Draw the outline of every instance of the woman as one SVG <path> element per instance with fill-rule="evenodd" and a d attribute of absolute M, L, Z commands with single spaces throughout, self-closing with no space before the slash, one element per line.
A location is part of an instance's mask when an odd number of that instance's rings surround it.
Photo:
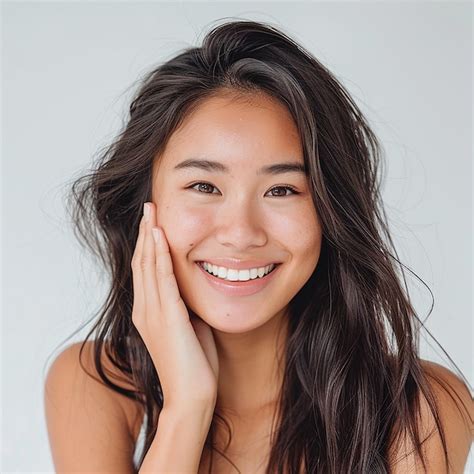
<path fill-rule="evenodd" d="M 130 106 L 130 118 L 123 132 L 104 154 L 98 168 L 73 185 L 73 215 L 79 235 L 110 270 L 112 286 L 100 317 L 82 344 L 74 344 L 59 355 L 48 372 L 45 395 L 47 422 L 54 461 L 58 471 L 136 472 L 357 473 L 462 472 L 472 437 L 472 403 L 467 386 L 451 371 L 418 358 L 418 319 L 400 280 L 404 267 L 388 248 L 393 247 L 379 194 L 378 167 L 381 155 L 378 141 L 354 101 L 328 70 L 298 44 L 272 26 L 250 21 L 235 21 L 218 26 L 207 35 L 201 47 L 187 49 L 150 73 Z M 132 456 L 143 419 L 145 433 L 144 448 L 136 466 Z"/>

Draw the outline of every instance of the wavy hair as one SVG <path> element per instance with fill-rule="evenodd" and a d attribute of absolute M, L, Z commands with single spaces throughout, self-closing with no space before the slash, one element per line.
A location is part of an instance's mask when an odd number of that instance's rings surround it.
<path fill-rule="evenodd" d="M 308 182 L 323 234 L 321 253 L 315 272 L 289 303 L 289 324 L 285 350 L 284 375 L 267 468 L 268 473 L 307 473 L 390 473 L 388 450 L 402 434 L 408 432 L 420 459 L 425 463 L 418 425 L 421 392 L 427 401 L 439 431 L 448 468 L 445 434 L 439 418 L 437 403 L 418 356 L 419 330 L 423 325 L 410 301 L 404 270 L 392 241 L 380 194 L 382 148 L 367 121 L 345 88 L 324 65 L 294 40 L 270 24 L 243 20 L 221 23 L 206 34 L 200 47 L 189 47 L 145 75 L 130 104 L 128 120 L 111 145 L 103 149 L 95 167 L 74 182 L 68 196 L 68 209 L 73 219 L 75 235 L 99 260 L 110 276 L 110 290 L 84 343 L 94 334 L 94 363 L 104 384 L 140 404 L 147 416 L 145 443 L 137 468 L 141 465 L 155 435 L 163 398 L 159 377 L 146 348 L 131 319 L 133 296 L 131 261 L 144 202 L 151 200 L 151 169 L 172 134 L 190 112 L 209 97 L 227 92 L 243 95 L 265 92 L 285 105 L 291 114 L 301 137 Z M 102 350 L 135 389 L 127 389 L 109 379 L 101 363 Z M 214 440 L 215 423 L 226 422 L 216 409 L 204 447 L 212 451 L 220 452 Z"/>

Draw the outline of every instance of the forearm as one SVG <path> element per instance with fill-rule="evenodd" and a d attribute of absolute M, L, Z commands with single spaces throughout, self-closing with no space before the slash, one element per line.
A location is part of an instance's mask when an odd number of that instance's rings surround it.
<path fill-rule="evenodd" d="M 145 457 L 141 467 L 139 473 L 151 472 L 156 473 L 197 473 L 204 445 L 212 419 L 212 409 L 198 410 L 170 410 L 163 409 L 160 415 L 156 435 Z"/>

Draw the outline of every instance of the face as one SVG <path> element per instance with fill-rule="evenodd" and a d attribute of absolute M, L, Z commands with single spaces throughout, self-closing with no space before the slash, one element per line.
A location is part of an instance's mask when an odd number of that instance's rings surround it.
<path fill-rule="evenodd" d="M 315 269 L 320 255 L 322 233 L 305 174 L 297 171 L 263 172 L 266 167 L 281 163 L 304 165 L 303 152 L 297 129 L 288 110 L 274 99 L 264 94 L 245 99 L 222 95 L 209 98 L 190 114 L 170 138 L 164 151 L 154 162 L 152 199 L 157 208 L 157 222 L 165 231 L 181 296 L 190 309 L 216 330 L 231 333 L 243 333 L 263 325 L 276 316 L 285 314 L 290 301 L 307 281 Z M 269 275 L 256 280 L 261 284 L 226 281 L 236 289 L 221 289 L 225 282 L 215 276 L 207 275 L 197 262 L 216 262 L 221 266 L 237 270 L 262 267 L 272 263 L 279 263 Z M 174 167 L 189 159 L 214 161 L 223 165 L 219 168 Z M 226 263 L 218 261 L 222 258 L 237 259 Z M 250 271 L 248 276 L 255 276 L 255 271 Z"/>

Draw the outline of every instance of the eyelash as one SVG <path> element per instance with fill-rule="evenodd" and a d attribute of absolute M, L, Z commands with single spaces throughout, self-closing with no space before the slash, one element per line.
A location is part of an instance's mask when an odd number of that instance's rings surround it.
<path fill-rule="evenodd" d="M 301 193 L 297 191 L 296 190 L 296 189 L 290 186 L 276 186 L 270 189 L 271 192 L 274 189 L 280 189 L 278 188 L 288 189 L 292 191 L 293 195 L 297 195 Z M 216 187 L 209 183 L 205 182 L 197 182 L 193 184 L 192 184 L 185 189 L 191 189 L 198 185 L 202 184 L 210 186 L 213 188 L 217 189 Z M 199 191 L 196 189 L 197 192 L 203 194 L 215 194 L 213 193 L 208 193 Z M 284 195 L 282 196 L 271 196 L 274 197 L 288 197 L 292 195 Z"/>

